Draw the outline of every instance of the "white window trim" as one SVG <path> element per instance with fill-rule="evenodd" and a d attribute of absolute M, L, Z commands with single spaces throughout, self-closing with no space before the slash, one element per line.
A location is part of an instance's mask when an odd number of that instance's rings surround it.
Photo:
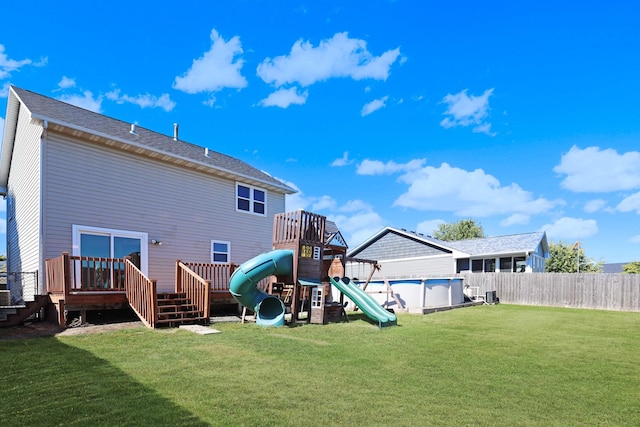
<path fill-rule="evenodd" d="M 80 256 L 80 238 L 81 234 L 107 235 L 112 237 L 122 237 L 139 239 L 141 242 L 141 253 L 140 260 L 142 273 L 148 276 L 148 234 L 143 232 L 137 232 L 125 230 L 111 229 L 87 226 L 77 225 L 73 224 L 72 227 L 72 255 L 76 256 Z M 111 245 L 112 251 L 113 249 L 113 245 Z"/>
<path fill-rule="evenodd" d="M 214 264 L 230 264 L 231 262 L 231 242 L 229 241 L 217 240 L 211 240 L 211 263 Z M 227 262 L 223 262 L 215 261 L 214 258 L 214 245 L 215 243 L 226 244 L 228 249 L 227 254 Z"/>
<path fill-rule="evenodd" d="M 260 216 L 267 216 L 267 204 L 268 194 L 267 190 L 263 188 L 257 187 L 244 183 L 240 182 L 236 182 L 236 187 L 235 208 L 237 212 L 240 212 Z M 239 186 L 247 187 L 250 191 L 249 204 L 249 211 L 243 210 L 238 208 L 238 204 L 239 196 L 238 192 Z M 264 202 L 259 202 L 264 204 L 264 213 L 259 213 L 255 212 L 253 208 L 254 200 L 253 196 L 254 190 L 258 190 L 263 192 L 265 196 Z M 243 200 L 247 200 L 244 197 Z"/>

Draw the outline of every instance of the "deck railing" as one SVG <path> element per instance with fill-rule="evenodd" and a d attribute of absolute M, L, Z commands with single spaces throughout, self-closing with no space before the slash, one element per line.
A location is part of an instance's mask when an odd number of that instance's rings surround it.
<path fill-rule="evenodd" d="M 232 273 L 240 266 L 234 263 L 224 264 L 198 263 L 188 262 L 182 262 L 183 265 L 210 284 L 210 292 L 218 293 L 219 292 L 229 292 L 229 284 Z M 256 285 L 260 290 L 267 290 L 271 281 L 271 277 L 267 277 L 258 282 Z M 178 279 L 176 277 L 176 283 L 178 283 Z"/>
<path fill-rule="evenodd" d="M 326 219 L 324 216 L 300 210 L 298 211 L 276 214 L 274 220 L 273 242 L 280 244 L 298 242 L 323 242 L 325 229 Z"/>
<path fill-rule="evenodd" d="M 205 279 L 191 269 L 184 263 L 178 260 L 176 263 L 176 269 L 175 290 L 179 293 L 185 293 L 187 298 L 191 299 L 191 303 L 195 305 L 200 314 L 199 315 L 205 319 L 209 319 L 210 315 L 210 302 L 211 282 Z"/>
<path fill-rule="evenodd" d="M 124 259 L 118 258 L 90 257 L 72 256 L 65 252 L 59 257 L 46 260 L 47 292 L 68 294 L 75 291 L 90 292 L 125 292 L 125 264 Z"/>
<path fill-rule="evenodd" d="M 158 319 L 157 294 L 157 287 L 156 282 L 151 280 L 144 275 L 129 259 L 125 259 L 125 281 L 126 295 L 130 305 L 144 323 L 150 328 L 154 328 Z"/>
<path fill-rule="evenodd" d="M 71 280 L 69 271 L 70 269 L 69 253 L 64 253 L 58 257 L 52 259 L 48 259 L 45 261 L 46 271 L 46 288 L 47 293 L 67 294 L 69 292 Z"/>
<path fill-rule="evenodd" d="M 211 284 L 210 290 L 213 292 L 221 292 L 229 290 L 229 279 L 238 266 L 232 263 L 228 264 L 218 264 L 202 263 L 184 262 L 183 265 L 197 275 Z"/>

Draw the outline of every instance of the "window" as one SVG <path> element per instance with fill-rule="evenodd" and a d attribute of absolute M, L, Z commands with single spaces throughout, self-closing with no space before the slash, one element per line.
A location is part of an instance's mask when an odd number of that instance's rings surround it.
<path fill-rule="evenodd" d="M 500 258 L 500 271 L 507 272 L 511 272 L 512 270 L 512 258 L 510 257 L 502 257 L 504 258 Z"/>
<path fill-rule="evenodd" d="M 526 261 L 525 257 L 514 257 L 514 268 L 513 272 L 525 272 L 526 270 Z"/>
<path fill-rule="evenodd" d="M 492 259 L 485 259 L 484 262 L 484 272 L 495 272 L 496 268 L 496 262 L 494 258 L 490 258 Z"/>
<path fill-rule="evenodd" d="M 222 241 L 212 240 L 211 245 L 211 263 L 230 263 L 230 242 Z"/>
<path fill-rule="evenodd" d="M 237 189 L 237 210 L 261 215 L 266 215 L 266 191 L 252 186 L 237 184 L 236 191 Z"/>
<path fill-rule="evenodd" d="M 475 259 L 477 260 L 472 260 L 472 272 L 483 272 L 483 260 L 481 259 Z"/>

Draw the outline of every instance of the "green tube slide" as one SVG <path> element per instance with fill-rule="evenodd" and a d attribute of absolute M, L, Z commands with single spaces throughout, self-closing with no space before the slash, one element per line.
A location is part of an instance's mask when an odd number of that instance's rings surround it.
<path fill-rule="evenodd" d="M 256 313 L 256 324 L 263 326 L 284 326 L 285 308 L 283 302 L 278 298 L 260 290 L 257 286 L 259 281 L 272 275 L 291 275 L 293 267 L 293 250 L 274 250 L 262 254 L 242 264 L 235 270 L 230 279 L 229 290 L 235 300 Z"/>
<path fill-rule="evenodd" d="M 352 283 L 348 278 L 343 278 L 339 280 L 329 277 L 332 285 L 354 302 L 369 318 L 377 322 L 380 328 L 395 325 L 397 324 L 397 319 L 395 315 L 385 309 L 372 297 L 360 288 Z"/>

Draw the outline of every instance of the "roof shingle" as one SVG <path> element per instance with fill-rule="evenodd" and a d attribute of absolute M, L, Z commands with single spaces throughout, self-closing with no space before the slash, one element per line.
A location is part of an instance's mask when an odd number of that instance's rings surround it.
<path fill-rule="evenodd" d="M 226 172 L 242 177 L 247 177 L 278 188 L 284 193 L 293 194 L 295 190 L 264 172 L 236 158 L 209 149 L 205 157 L 205 148 L 185 141 L 175 140 L 170 136 L 161 134 L 136 125 L 136 134 L 130 133 L 131 124 L 23 89 L 13 86 L 11 88 L 23 104 L 27 107 L 34 117 L 64 126 L 85 131 L 135 145 L 141 145 L 148 149 L 166 154 L 173 157 L 187 159 Z"/>

